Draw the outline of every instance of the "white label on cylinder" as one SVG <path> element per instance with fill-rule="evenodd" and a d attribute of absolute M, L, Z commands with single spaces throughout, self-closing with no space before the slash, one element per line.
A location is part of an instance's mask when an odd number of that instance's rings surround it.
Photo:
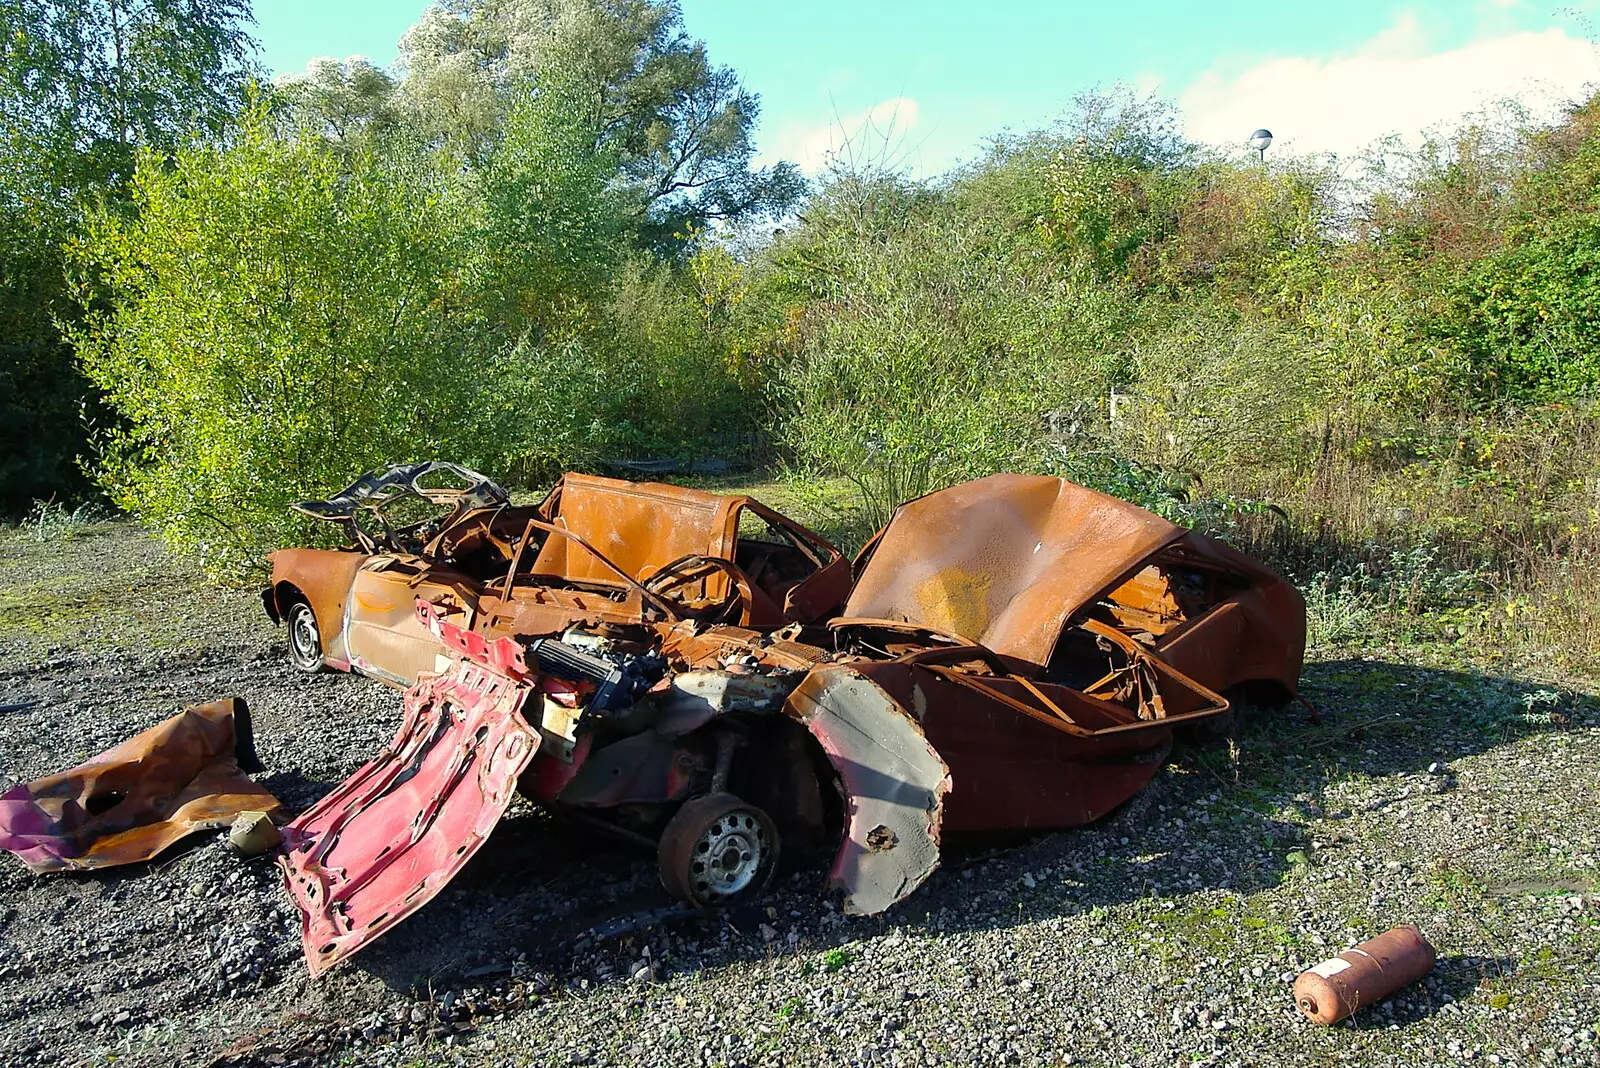
<path fill-rule="evenodd" d="M 1341 958 L 1333 958 L 1322 963 L 1311 969 L 1312 973 L 1327 979 L 1352 967 L 1350 962 Z"/>

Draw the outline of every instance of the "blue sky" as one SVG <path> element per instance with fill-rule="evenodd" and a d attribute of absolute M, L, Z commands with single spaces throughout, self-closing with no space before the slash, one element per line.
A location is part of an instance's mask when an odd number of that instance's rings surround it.
<path fill-rule="evenodd" d="M 1280 151 L 1331 151 L 1347 157 L 1376 138 L 1392 132 L 1410 138 L 1505 96 L 1520 97 L 1536 110 L 1548 109 L 1600 82 L 1600 51 L 1593 41 L 1600 0 L 1555 4 L 1516 0 L 1403 3 L 1375 0 L 1329 3 L 1124 0 L 1117 2 L 990 0 L 986 3 L 812 0 L 808 4 L 681 0 L 689 32 L 706 41 L 713 60 L 733 66 L 764 103 L 758 141 L 764 158 L 793 158 L 814 171 L 847 134 L 878 144 L 889 127 L 899 156 L 914 173 L 932 174 L 976 153 L 985 138 L 1007 127 L 1024 130 L 1050 122 L 1082 90 L 1121 82 L 1177 101 L 1192 137 L 1236 146 L 1258 125 L 1273 128 Z M 255 0 L 262 59 L 276 74 L 301 70 L 312 57 L 362 54 L 384 65 L 394 60 L 398 38 L 427 5 L 421 0 Z"/>

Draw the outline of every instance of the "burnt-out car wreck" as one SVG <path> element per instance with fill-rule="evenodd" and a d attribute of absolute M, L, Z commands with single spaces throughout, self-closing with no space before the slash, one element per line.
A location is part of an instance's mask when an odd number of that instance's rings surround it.
<path fill-rule="evenodd" d="M 372 472 L 335 497 L 298 508 L 346 526 L 348 548 L 275 552 L 265 607 L 288 628 L 290 655 L 299 667 L 353 669 L 406 689 L 404 722 L 390 746 L 286 828 L 282 868 L 304 919 L 305 958 L 314 974 L 340 961 L 422 906 L 477 853 L 517 791 L 555 813 L 574 813 L 655 848 L 664 886 L 689 903 L 708 908 L 760 894 L 781 859 L 821 855 L 849 913 L 876 914 L 912 893 L 938 866 L 941 844 L 961 837 L 1078 826 L 1100 818 L 1142 788 L 1161 766 L 1177 730 L 1218 723 L 1243 688 L 1293 696 L 1304 650 L 1304 604 L 1281 578 L 1235 551 L 1126 503 L 1055 478 L 997 474 L 904 504 L 851 565 L 827 541 L 747 497 L 567 474 L 539 505 L 519 506 L 489 480 L 453 465 L 419 464 Z M 403 511 L 421 501 L 445 513 L 412 521 Z"/>

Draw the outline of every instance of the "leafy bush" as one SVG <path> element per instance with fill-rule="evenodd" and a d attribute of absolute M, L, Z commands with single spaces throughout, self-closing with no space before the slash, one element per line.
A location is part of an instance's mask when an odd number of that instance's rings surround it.
<path fill-rule="evenodd" d="M 772 385 L 785 413 L 781 436 L 803 471 L 847 478 L 857 486 L 871 522 L 882 523 L 899 503 L 944 485 L 1018 463 L 1043 428 L 1020 396 L 1026 393 L 1033 373 L 1013 344 L 1019 306 L 1001 286 L 983 284 L 974 274 L 1000 269 L 977 250 L 950 247 L 952 235 L 932 221 L 917 221 L 891 246 L 844 247 L 831 262 L 826 297 L 805 309 L 799 352 L 783 365 Z"/>
<path fill-rule="evenodd" d="M 288 502 L 327 493 L 361 470 L 395 459 L 446 455 L 492 467 L 503 450 L 503 428 L 482 416 L 500 378 L 475 316 L 460 309 L 467 298 L 461 219 L 475 214 L 459 188 L 415 153 L 363 154 L 339 160 L 309 144 L 275 139 L 260 108 L 247 116 L 231 145 L 185 147 L 169 161 L 151 152 L 140 153 L 128 209 L 111 202 L 94 212 L 73 249 L 87 315 L 72 336 L 89 376 L 128 422 L 104 435 L 99 474 L 118 503 L 176 542 L 195 547 L 210 567 L 235 567 L 271 546 L 310 536 L 284 509 Z"/>

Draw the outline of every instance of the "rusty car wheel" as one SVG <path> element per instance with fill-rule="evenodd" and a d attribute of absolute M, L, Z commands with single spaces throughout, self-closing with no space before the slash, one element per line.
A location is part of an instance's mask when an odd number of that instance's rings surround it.
<path fill-rule="evenodd" d="M 319 632 L 314 612 L 308 603 L 302 600 L 295 600 L 290 606 L 286 615 L 289 659 L 297 669 L 310 673 L 320 672 L 325 666 Z"/>
<path fill-rule="evenodd" d="M 663 832 L 657 853 L 662 883 L 668 891 L 698 908 L 711 909 L 754 898 L 766 888 L 777 866 L 780 842 L 774 824 L 764 811 L 729 793 L 708 795 L 688 801 L 676 813 Z"/>

